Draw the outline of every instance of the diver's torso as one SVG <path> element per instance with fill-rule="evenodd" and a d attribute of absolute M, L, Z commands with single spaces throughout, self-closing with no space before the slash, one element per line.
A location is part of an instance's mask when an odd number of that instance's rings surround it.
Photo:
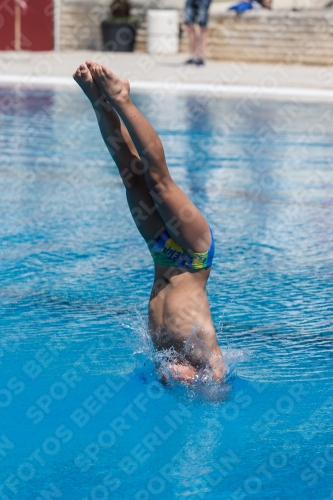
<path fill-rule="evenodd" d="M 210 272 L 210 268 L 203 269 L 195 272 L 184 269 L 155 265 L 155 278 L 149 304 L 149 327 L 155 347 L 158 350 L 174 348 L 177 352 L 181 351 L 190 335 L 195 332 L 197 338 L 204 340 L 205 348 L 211 352 L 215 350 L 217 346 L 216 336 L 211 317 L 206 290 L 206 283 Z M 202 356 L 206 357 L 200 348 L 197 359 L 202 360 Z M 197 357 L 194 352 L 192 356 Z"/>

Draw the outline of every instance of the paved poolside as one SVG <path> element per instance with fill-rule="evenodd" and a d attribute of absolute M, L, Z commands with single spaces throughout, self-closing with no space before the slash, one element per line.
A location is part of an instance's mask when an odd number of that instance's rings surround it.
<path fill-rule="evenodd" d="M 92 59 L 105 64 L 121 76 L 129 78 L 133 88 L 148 90 L 160 88 L 170 91 L 187 91 L 224 93 L 234 95 L 246 94 L 258 98 L 262 97 L 277 98 L 295 98 L 303 100 L 333 100 L 333 71 L 331 67 L 271 64 L 255 64 L 236 62 L 208 61 L 205 67 L 184 66 L 185 54 L 166 55 L 151 55 L 139 52 L 131 53 L 98 52 L 86 51 L 73 51 L 71 52 L 0 52 L 0 83 L 29 86 L 37 83 L 42 85 L 53 84 L 72 85 L 71 76 L 78 65 L 87 59 Z"/>

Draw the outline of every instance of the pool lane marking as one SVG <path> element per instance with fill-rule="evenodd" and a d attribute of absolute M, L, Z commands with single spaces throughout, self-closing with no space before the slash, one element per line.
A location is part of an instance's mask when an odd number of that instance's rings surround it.
<path fill-rule="evenodd" d="M 257 86 L 227 85 L 216 84 L 173 82 L 145 81 L 131 81 L 131 88 L 134 90 L 153 90 L 162 89 L 172 91 L 187 91 L 208 92 L 226 94 L 249 94 L 254 95 L 259 98 L 262 96 L 289 96 L 326 98 L 333 99 L 333 90 L 318 89 L 312 88 L 287 87 L 269 88 Z M 0 75 L 0 83 L 18 83 L 24 85 L 59 85 L 72 86 L 77 85 L 71 77 L 42 77 L 22 75 Z"/>

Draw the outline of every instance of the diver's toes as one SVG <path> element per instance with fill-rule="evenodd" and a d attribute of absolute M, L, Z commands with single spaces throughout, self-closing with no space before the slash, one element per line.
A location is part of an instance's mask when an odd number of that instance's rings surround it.
<path fill-rule="evenodd" d="M 93 77 L 94 75 L 95 77 L 95 63 L 89 60 L 88 61 L 87 59 L 86 64 L 89 70 Z"/>
<path fill-rule="evenodd" d="M 81 75 L 83 81 L 91 81 L 92 79 L 92 78 L 91 74 L 89 70 L 85 64 L 81 64 L 83 65 L 80 65 Z"/>
<path fill-rule="evenodd" d="M 117 78 L 113 72 L 110 69 L 103 65 L 104 66 L 101 66 L 103 76 L 105 76 L 107 78 L 115 81 Z"/>
<path fill-rule="evenodd" d="M 103 75 L 103 71 L 102 66 L 97 63 L 96 64 L 96 73 L 98 77 L 104 76 Z"/>

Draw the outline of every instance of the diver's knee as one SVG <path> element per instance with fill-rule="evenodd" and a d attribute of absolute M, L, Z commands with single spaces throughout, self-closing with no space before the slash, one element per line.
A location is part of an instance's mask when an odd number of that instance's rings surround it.
<path fill-rule="evenodd" d="M 145 173 L 146 181 L 149 189 L 154 190 L 158 193 L 161 193 L 171 188 L 174 183 L 170 175 L 166 175 L 165 170 L 158 167 L 150 167 Z"/>

